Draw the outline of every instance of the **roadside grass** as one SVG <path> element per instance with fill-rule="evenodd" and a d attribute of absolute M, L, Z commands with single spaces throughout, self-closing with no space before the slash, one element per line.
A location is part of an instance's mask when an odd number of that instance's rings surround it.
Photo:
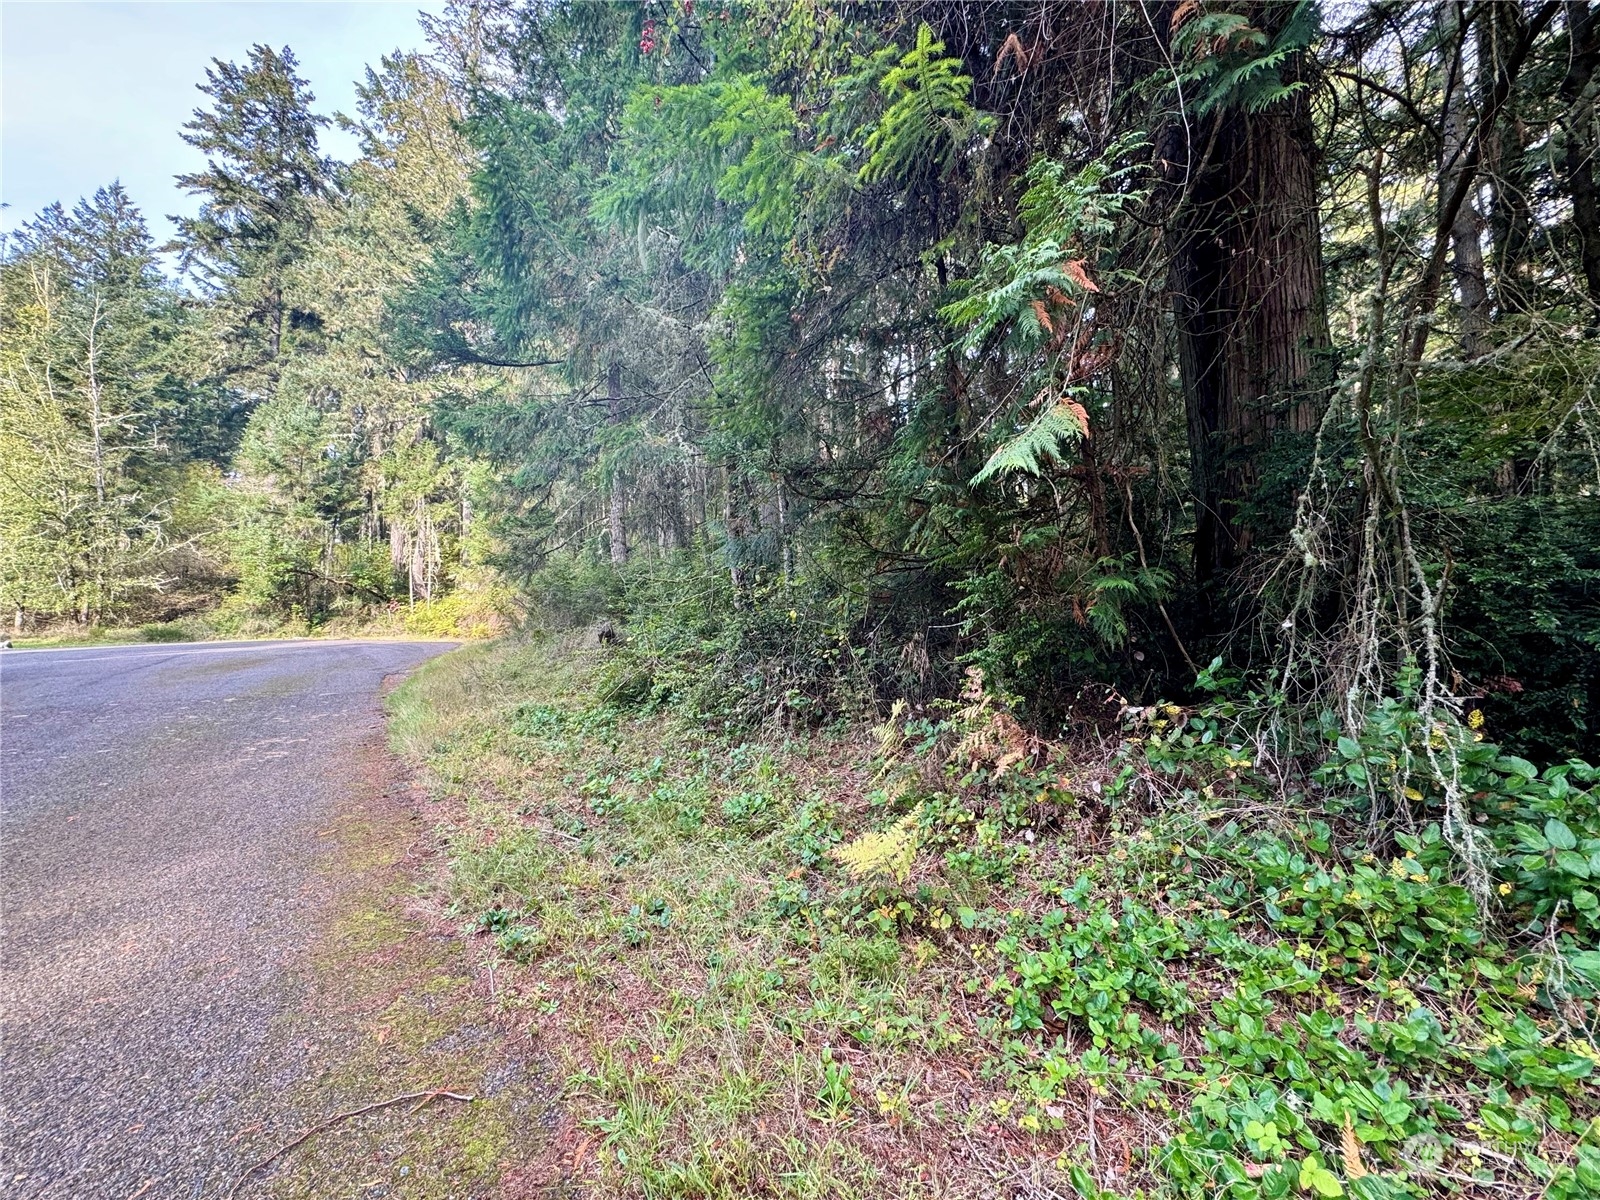
<path fill-rule="evenodd" d="M 461 640 L 464 635 L 449 628 L 439 632 L 423 623 L 388 618 L 381 620 L 332 622 L 310 630 L 302 624 L 256 623 L 246 630 L 221 631 L 200 620 L 151 623 L 138 626 L 94 626 L 82 629 L 74 627 L 44 631 L 38 635 L 16 637 L 11 641 L 15 649 L 71 649 L 101 646 L 273 640 L 357 640 L 414 641 Z M 473 637 L 489 636 L 484 632 Z"/>
<path fill-rule="evenodd" d="M 167 625 L 154 637 L 148 637 L 143 627 L 94 626 L 83 628 L 71 626 L 46 629 L 35 635 L 17 635 L 11 639 L 15 649 L 56 649 L 106 645 L 136 644 L 151 641 L 179 641 L 187 638 L 166 636 Z"/>
<path fill-rule="evenodd" d="M 1127 738 L 1071 748 L 1038 744 L 977 688 L 941 715 L 896 712 L 882 728 L 731 738 L 679 717 L 620 710 L 595 700 L 603 654 L 552 641 L 472 646 L 426 666 L 390 698 L 394 742 L 426 765 L 450 862 L 444 897 L 463 935 L 479 947 L 496 1001 L 560 1065 L 571 1126 L 561 1143 L 562 1171 L 584 1195 L 662 1197 L 1236 1196 L 1522 1196 L 1569 1200 L 1600 1194 L 1600 1127 L 1597 1123 L 1593 926 L 1557 906 L 1540 941 L 1510 942 L 1481 925 L 1437 832 L 1420 831 L 1385 856 L 1361 850 L 1351 829 L 1315 816 L 1310 781 L 1269 773 L 1217 714 L 1166 708 L 1134 716 Z M 1592 770 L 1573 764 L 1541 777 L 1495 760 L 1512 801 L 1562 806 L 1545 827 L 1575 870 L 1600 854 Z M 1525 853 L 1498 891 L 1533 912 L 1540 903 Z"/>
<path fill-rule="evenodd" d="M 800 738 L 768 749 L 687 738 L 667 721 L 633 721 L 591 705 L 592 660 L 551 647 L 469 647 L 412 677 L 391 699 L 391 730 L 400 747 L 427 760 L 441 798 L 452 797 L 450 902 L 465 931 L 494 948 L 499 1001 L 536 1029 L 538 1043 L 563 1060 L 569 1103 L 582 1124 L 569 1167 L 599 1195 L 723 1196 L 962 1195 L 944 1176 L 957 1167 L 941 1137 L 924 1138 L 922 1110 L 938 1122 L 957 1114 L 929 1091 L 930 1076 L 948 1074 L 966 1092 L 1001 1096 L 966 1068 L 935 1058 L 963 1037 L 938 1002 L 955 977 L 881 935 L 820 934 L 783 918 L 772 903 L 772 884 L 794 871 L 793 842 L 833 840 L 816 814 L 863 782 L 851 764 L 863 748 L 847 740 Z"/>

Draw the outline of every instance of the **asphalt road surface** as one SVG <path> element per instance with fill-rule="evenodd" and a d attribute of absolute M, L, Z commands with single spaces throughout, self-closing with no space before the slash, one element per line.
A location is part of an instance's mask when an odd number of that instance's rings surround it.
<path fill-rule="evenodd" d="M 238 1132 L 260 1113 L 263 1084 L 275 1095 L 294 1087 L 293 1050 L 273 1044 L 275 1021 L 293 1000 L 292 974 L 318 929 L 319 858 L 327 852 L 326 825 L 357 785 L 356 759 L 371 750 L 382 720 L 379 698 L 384 680 L 450 648 L 443 643 L 281 642 L 227 643 L 0 652 L 0 1195 L 55 1200 L 155 1200 L 216 1195 L 239 1166 Z"/>

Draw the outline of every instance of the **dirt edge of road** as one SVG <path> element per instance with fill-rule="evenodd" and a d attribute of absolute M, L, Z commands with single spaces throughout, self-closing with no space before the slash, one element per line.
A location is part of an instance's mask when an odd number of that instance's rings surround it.
<path fill-rule="evenodd" d="M 411 1200 L 526 1200 L 564 1195 L 562 1173 L 547 1154 L 556 1119 L 546 1062 L 510 1015 L 496 1010 L 488 979 L 471 959 L 468 945 L 438 903 L 435 881 L 445 867 L 422 786 L 379 731 L 363 740 L 352 774 L 359 782 L 325 835 L 331 843 L 319 870 L 327 916 L 296 981 L 300 996 L 274 1042 L 293 1047 L 298 1080 L 289 1088 L 297 1127 L 244 1129 L 234 1136 L 251 1149 L 245 1161 L 259 1164 L 309 1129 L 329 1124 L 270 1163 L 240 1178 L 230 1198 L 275 1196 L 283 1200 L 384 1197 Z M 406 1095 L 441 1090 L 473 1098 L 470 1104 L 447 1096 L 393 1103 L 343 1120 L 340 1115 Z"/>

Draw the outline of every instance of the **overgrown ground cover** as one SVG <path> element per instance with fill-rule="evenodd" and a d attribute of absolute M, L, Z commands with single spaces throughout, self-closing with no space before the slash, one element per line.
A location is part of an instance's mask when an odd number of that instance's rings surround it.
<path fill-rule="evenodd" d="M 393 699 L 397 741 L 427 763 L 451 860 L 447 898 L 464 934 L 478 943 L 496 1001 L 562 1065 L 572 1129 L 562 1150 L 565 1172 L 588 1195 L 679 1196 L 1521 1196 L 1568 1200 L 1600 1194 L 1600 1090 L 1596 1090 L 1600 829 L 1595 770 L 1578 762 L 1539 767 L 1498 750 L 1467 722 L 1423 724 L 1401 701 L 1368 721 L 1366 741 L 1330 738 L 1324 764 L 1275 761 L 1222 690 L 1200 708 L 1106 709 L 1079 740 L 1054 745 L 1029 734 L 974 675 L 959 702 L 822 731 L 728 734 L 689 714 L 618 707 L 604 652 L 556 642 L 498 643 L 452 654 L 418 673 Z M 1376 834 L 1373 801 L 1395 786 L 1424 814 L 1443 802 L 1405 765 L 1428 755 L 1454 757 L 1482 868 L 1475 876 L 1434 825 Z"/>

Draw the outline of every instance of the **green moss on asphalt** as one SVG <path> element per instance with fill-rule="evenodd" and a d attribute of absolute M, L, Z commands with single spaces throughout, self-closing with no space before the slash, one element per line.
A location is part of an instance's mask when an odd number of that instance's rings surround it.
<path fill-rule="evenodd" d="M 412 851 L 415 838 L 427 835 L 397 802 L 374 800 L 338 821 L 332 832 L 336 845 L 322 869 L 335 894 L 333 918 L 306 965 L 304 1001 L 281 1034 L 286 1044 L 304 1043 L 317 1055 L 292 1099 L 301 1129 L 340 1113 L 402 1094 L 440 1088 L 477 1097 L 469 1104 L 441 1098 L 419 1108 L 412 1101 L 341 1122 L 294 1150 L 238 1193 L 300 1200 L 385 1196 L 403 1200 L 455 1200 L 502 1195 L 501 1176 L 540 1154 L 548 1102 L 536 1064 L 475 986 L 467 946 L 430 928 Z M 276 1130 L 259 1157 L 289 1139 Z"/>

